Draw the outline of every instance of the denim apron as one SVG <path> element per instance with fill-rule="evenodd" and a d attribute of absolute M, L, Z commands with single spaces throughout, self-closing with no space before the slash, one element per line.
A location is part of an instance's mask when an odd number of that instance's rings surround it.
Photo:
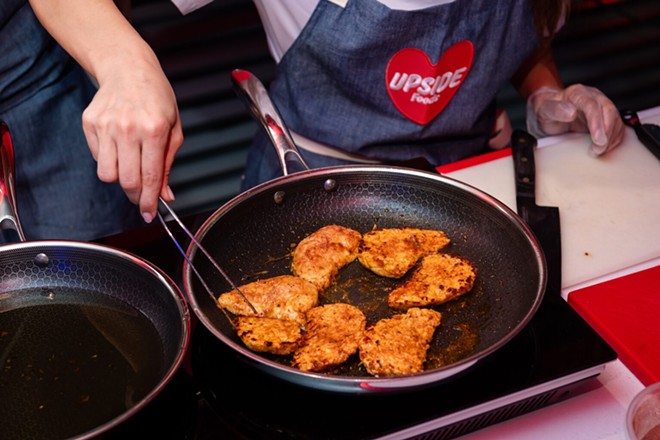
<path fill-rule="evenodd" d="M 391 164 L 424 163 L 435 166 L 466 158 L 484 151 L 494 123 L 496 94 L 538 44 L 533 18 L 528 0 L 462 0 L 412 11 L 393 10 L 375 0 L 349 0 L 344 8 L 330 0 L 321 0 L 301 33 L 279 63 L 277 74 L 269 93 L 290 130 L 303 137 L 363 158 Z M 249 151 L 243 185 L 245 189 L 281 175 L 282 171 L 273 149 L 264 134 L 258 133 Z M 347 164 L 353 162 L 303 150 L 302 155 L 312 168 Z M 433 100 L 447 101 L 436 104 Z"/>
<path fill-rule="evenodd" d="M 59 239 L 90 240 L 143 225 L 137 207 L 130 203 L 118 184 L 101 183 L 96 174 L 96 163 L 91 154 L 82 130 L 82 112 L 95 93 L 95 88 L 85 73 L 46 32 L 37 20 L 26 0 L 0 0 L 0 117 L 9 127 L 15 152 L 17 193 L 17 209 L 27 240 Z"/>

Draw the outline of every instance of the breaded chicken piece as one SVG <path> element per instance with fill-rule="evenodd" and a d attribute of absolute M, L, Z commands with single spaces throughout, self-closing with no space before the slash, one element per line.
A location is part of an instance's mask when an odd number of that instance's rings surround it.
<path fill-rule="evenodd" d="M 302 324 L 306 321 L 305 312 L 318 304 L 318 289 L 311 283 L 301 278 L 290 275 L 282 275 L 249 283 L 238 287 L 241 292 L 257 310 L 259 316 L 264 317 L 295 321 Z M 217 302 L 219 306 L 236 315 L 245 316 L 255 316 L 255 314 L 237 291 L 233 290 L 219 296 Z"/>
<path fill-rule="evenodd" d="M 416 373 L 423 371 L 428 349 L 434 333 L 441 321 L 441 314 L 435 310 L 418 308 L 410 308 L 407 313 L 396 315 L 387 319 L 383 319 L 366 329 L 364 335 L 359 344 L 360 360 L 370 374 L 377 376 L 390 376 Z"/>
<path fill-rule="evenodd" d="M 477 272 L 475 265 L 466 258 L 449 254 L 441 253 L 439 254 L 431 254 L 423 258 L 420 267 L 412 274 L 411 278 L 400 286 L 391 291 L 388 297 L 388 306 L 397 309 L 402 309 L 439 304 L 452 300 L 466 293 L 472 289 L 476 278 Z"/>
<path fill-rule="evenodd" d="M 256 352 L 266 352 L 279 355 L 287 355 L 293 353 L 299 346 L 303 334 L 300 322 L 271 318 L 265 318 L 250 316 L 238 316 L 236 328 L 238 335 L 246 346 L 250 349 Z"/>
<path fill-rule="evenodd" d="M 321 372 L 329 370 L 341 364 L 357 351 L 358 343 L 362 336 L 366 325 L 366 317 L 357 307 L 342 303 L 335 303 L 313 308 L 308 311 L 302 345 L 294 354 L 293 366 L 305 371 Z"/>
<path fill-rule="evenodd" d="M 299 242 L 293 252 L 292 267 L 293 274 L 312 282 L 321 291 L 328 287 L 341 268 L 355 260 L 362 235 L 357 231 L 338 225 L 328 225 L 317 230 Z"/>
<path fill-rule="evenodd" d="M 432 230 L 413 228 L 389 228 L 373 230 L 363 235 L 358 255 L 358 259 L 364 267 L 381 276 L 392 278 L 399 278 L 406 274 L 417 262 L 424 255 L 437 252 L 449 244 L 450 240 L 444 232 L 437 230 Z"/>

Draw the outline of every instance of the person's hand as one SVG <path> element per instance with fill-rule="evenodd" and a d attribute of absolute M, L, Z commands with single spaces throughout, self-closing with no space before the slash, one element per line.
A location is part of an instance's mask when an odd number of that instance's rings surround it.
<path fill-rule="evenodd" d="M 183 138 L 179 114 L 175 96 L 170 84 L 155 59 L 134 59 L 130 66 L 117 66 L 113 74 L 99 80 L 99 89 L 94 98 L 83 114 L 83 127 L 91 152 L 97 163 L 97 173 L 100 180 L 106 182 L 119 182 L 131 202 L 137 204 L 145 221 L 151 222 L 156 215 L 159 195 L 169 202 L 175 199 L 168 182 L 169 173 L 176 153 L 182 144 Z"/>
<path fill-rule="evenodd" d="M 598 89 L 582 85 L 576 84 L 563 89 L 548 87 L 542 87 L 531 94 L 527 102 L 527 127 L 530 134 L 540 137 L 565 133 L 570 131 L 590 133 L 592 141 L 590 151 L 597 156 L 601 155 L 621 144 L 624 132 L 624 126 L 618 111 L 613 102 Z"/>

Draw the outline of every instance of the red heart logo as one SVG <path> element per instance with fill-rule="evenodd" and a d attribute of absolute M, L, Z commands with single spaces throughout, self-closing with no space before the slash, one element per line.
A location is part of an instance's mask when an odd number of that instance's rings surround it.
<path fill-rule="evenodd" d="M 432 120 L 444 109 L 455 94 L 465 79 L 472 65 L 474 52 L 473 44 L 466 39 L 450 46 L 440 59 L 437 64 L 432 64 L 427 54 L 417 48 L 405 48 L 396 53 L 389 61 L 386 72 L 386 84 L 389 95 L 397 109 L 409 119 L 421 125 L 425 125 Z"/>

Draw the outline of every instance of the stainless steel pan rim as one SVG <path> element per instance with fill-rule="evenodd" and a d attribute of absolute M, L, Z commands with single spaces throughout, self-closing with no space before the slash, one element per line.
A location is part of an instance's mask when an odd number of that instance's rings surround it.
<path fill-rule="evenodd" d="M 547 275 L 545 261 L 541 248 L 530 230 L 518 215 L 500 201 L 476 188 L 452 178 L 423 171 L 390 166 L 366 165 L 353 165 L 309 170 L 284 176 L 262 184 L 239 195 L 215 211 L 201 226 L 196 235 L 198 241 L 203 242 L 206 235 L 226 215 L 242 204 L 249 203 L 255 198 L 270 198 L 274 207 L 283 190 L 284 206 L 286 202 L 287 189 L 312 181 L 324 182 L 341 180 L 345 175 L 366 180 L 374 178 L 405 181 L 416 179 L 431 187 L 444 187 L 474 202 L 482 203 L 492 209 L 491 214 L 510 224 L 528 242 L 538 279 L 535 285 L 535 291 L 529 293 L 534 299 L 524 316 L 507 330 L 505 335 L 488 347 L 449 365 L 413 375 L 390 377 L 379 377 L 367 376 L 351 377 L 328 374 L 304 372 L 268 359 L 250 350 L 218 328 L 209 314 L 222 314 L 221 310 L 211 311 L 198 301 L 194 286 L 194 274 L 186 262 L 183 269 L 184 289 L 191 307 L 198 318 L 216 337 L 231 347 L 252 364 L 277 377 L 301 385 L 324 390 L 356 393 L 406 390 L 444 380 L 470 367 L 508 342 L 525 327 L 540 305 L 545 289 Z M 188 249 L 188 255 L 194 260 L 197 248 L 192 244 Z M 210 300 L 207 295 L 199 294 L 199 300 Z"/>
<path fill-rule="evenodd" d="M 112 266 L 125 264 L 138 274 L 161 289 L 159 295 L 168 311 L 177 316 L 179 328 L 175 331 L 176 339 L 175 344 L 168 345 L 164 343 L 167 369 L 159 374 L 159 380 L 146 395 L 124 412 L 86 432 L 75 435 L 72 439 L 85 439 L 94 438 L 122 424 L 134 416 L 155 399 L 169 383 L 183 362 L 190 338 L 190 313 L 185 298 L 172 279 L 159 268 L 128 252 L 105 245 L 65 240 L 42 240 L 0 245 L 0 262 L 29 261 L 34 257 L 35 261 L 45 255 L 49 259 L 65 259 L 80 262 L 84 268 L 88 268 L 87 263 Z M 42 279 L 37 274 L 29 279 L 10 278 L 0 280 L 0 302 L 3 311 L 12 309 L 13 296 L 20 300 L 20 289 L 47 286 L 55 290 L 70 287 L 58 279 Z M 172 322 L 152 322 L 155 326 L 177 328 Z M 159 334 L 166 334 L 165 328 L 158 328 Z M 150 318 L 157 314 L 144 313 Z M 116 292 L 107 293 L 112 296 Z"/>

